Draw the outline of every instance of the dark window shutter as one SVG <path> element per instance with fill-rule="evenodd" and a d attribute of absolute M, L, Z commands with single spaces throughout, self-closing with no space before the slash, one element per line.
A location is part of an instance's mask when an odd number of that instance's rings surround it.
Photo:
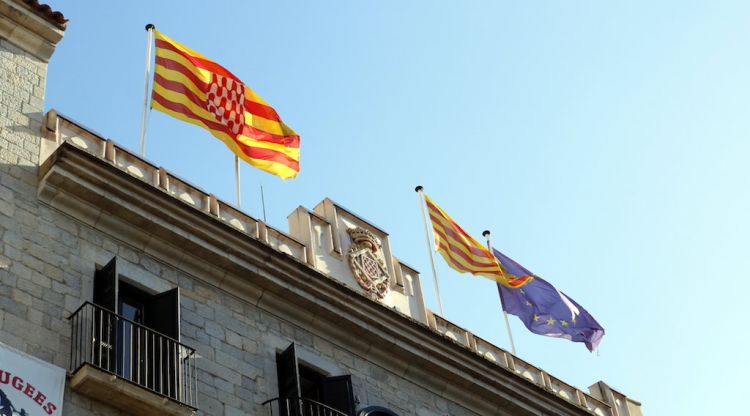
<path fill-rule="evenodd" d="M 277 365 L 279 396 L 282 397 L 301 397 L 299 376 L 298 365 L 295 346 L 293 342 L 287 349 L 277 356 Z"/>
<path fill-rule="evenodd" d="M 179 313 L 179 287 L 165 292 L 151 296 L 146 305 L 144 316 L 144 322 L 146 326 L 162 334 L 166 335 L 179 341 L 180 337 L 180 331 L 179 324 L 180 320 Z"/>
<path fill-rule="evenodd" d="M 118 284 L 118 276 L 116 262 L 116 256 L 109 263 L 99 270 L 95 271 L 94 282 L 94 286 L 93 303 L 116 313 L 118 311 L 117 306 Z"/>
<path fill-rule="evenodd" d="M 302 404 L 299 400 L 301 393 L 299 370 L 295 344 L 293 342 L 287 349 L 277 356 L 277 366 L 279 398 L 294 398 L 292 399 L 283 399 L 279 400 L 279 414 L 283 415 L 292 416 L 302 415 Z"/>
<path fill-rule="evenodd" d="M 95 272 L 94 279 L 93 303 L 112 312 L 108 313 L 101 310 L 94 310 L 93 349 L 93 360 L 96 365 L 108 371 L 113 371 L 115 368 L 117 339 L 116 319 L 113 313 L 117 313 L 118 281 L 118 276 L 115 256 L 107 265 Z"/>
<path fill-rule="evenodd" d="M 328 406 L 348 415 L 354 416 L 355 408 L 351 379 L 350 375 L 329 377 L 323 380 L 321 384 L 322 396 L 322 402 Z"/>
<path fill-rule="evenodd" d="M 150 329 L 179 341 L 179 287 L 162 293 L 150 296 L 145 305 L 144 318 L 144 324 Z M 152 370 L 159 381 L 155 386 L 160 386 L 162 394 L 172 397 L 176 397 L 178 383 L 178 370 L 181 359 L 180 348 L 177 342 L 158 337 L 159 341 L 147 346 L 148 350 L 152 352 L 153 362 Z"/>

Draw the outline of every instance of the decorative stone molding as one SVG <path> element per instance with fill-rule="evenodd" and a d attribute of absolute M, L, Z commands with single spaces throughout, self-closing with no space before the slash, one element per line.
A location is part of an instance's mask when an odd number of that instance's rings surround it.
<path fill-rule="evenodd" d="M 377 238 L 369 231 L 360 227 L 346 229 L 347 233 L 351 236 L 352 242 L 347 255 L 349 260 L 349 264 L 360 286 L 367 291 L 370 296 L 374 298 L 383 299 L 389 291 L 389 283 L 390 277 L 388 273 L 384 257 L 381 249 L 381 245 Z"/>
<path fill-rule="evenodd" d="M 0 36 L 44 62 L 48 62 L 54 51 L 57 43 L 62 39 L 64 32 L 64 26 L 47 14 L 40 15 L 40 10 L 34 4 L 29 4 L 19 0 L 0 0 Z"/>
<path fill-rule="evenodd" d="M 224 218 L 229 205 L 195 188 L 180 190 L 193 196 L 195 206 L 182 200 L 169 182 L 166 190 L 161 184 L 179 179 L 122 148 L 114 146 L 114 162 L 106 158 L 106 140 L 87 129 L 55 114 L 48 114 L 44 128 L 60 125 L 61 130 L 46 140 L 52 147 L 38 172 L 38 197 L 40 202 L 146 253 L 208 285 L 217 288 L 335 344 L 428 391 L 460 404 L 475 414 L 525 416 L 553 415 L 566 416 L 618 416 L 611 405 L 565 383 L 505 351 L 426 311 L 426 324 L 404 316 L 314 268 L 308 262 L 304 245 L 289 237 L 284 245 L 295 248 L 291 254 L 271 243 L 270 227 L 238 212 Z M 257 223 L 259 237 L 251 226 L 244 231 L 231 222 L 238 217 L 243 225 Z M 469 344 L 447 341 L 457 336 L 469 339 Z M 144 176 L 133 175 L 130 166 L 137 166 Z M 449 328 L 456 336 L 452 337 L 442 332 Z"/>

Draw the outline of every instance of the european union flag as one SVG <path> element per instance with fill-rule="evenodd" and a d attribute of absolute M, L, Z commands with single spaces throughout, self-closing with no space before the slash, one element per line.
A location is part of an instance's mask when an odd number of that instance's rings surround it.
<path fill-rule="evenodd" d="M 532 332 L 537 334 L 568 339 L 575 342 L 584 342 L 587 348 L 592 351 L 596 348 L 605 332 L 603 328 L 584 308 L 546 281 L 538 277 L 510 258 L 493 248 L 493 253 L 503 266 L 505 272 L 519 278 L 529 276 L 534 278 L 520 288 L 509 288 L 498 284 L 499 292 L 503 309 L 508 313 L 518 316 L 527 328 Z"/>

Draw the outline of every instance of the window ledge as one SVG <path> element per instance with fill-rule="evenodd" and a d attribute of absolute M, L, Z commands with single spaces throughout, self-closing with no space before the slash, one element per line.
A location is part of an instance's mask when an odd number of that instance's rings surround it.
<path fill-rule="evenodd" d="M 154 416 L 158 415 L 183 416 L 192 416 L 196 409 L 183 405 L 109 373 L 86 364 L 72 374 L 71 388 L 75 391 L 96 400 L 106 399 L 106 403 L 121 410 L 133 415 Z"/>

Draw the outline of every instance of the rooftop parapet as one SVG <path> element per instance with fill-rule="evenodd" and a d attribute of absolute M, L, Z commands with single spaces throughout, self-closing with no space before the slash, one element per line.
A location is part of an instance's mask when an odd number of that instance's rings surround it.
<path fill-rule="evenodd" d="M 639 414 L 615 414 L 608 400 L 602 400 L 602 396 L 588 394 L 551 375 L 543 370 L 496 346 L 438 315 L 428 310 L 428 320 L 431 328 L 454 342 L 494 363 L 505 370 L 513 373 L 577 406 L 587 409 L 590 413 L 601 416 L 642 416 Z"/>
<path fill-rule="evenodd" d="M 45 116 L 42 128 L 41 164 L 47 164 L 58 148 L 67 143 L 114 167 L 145 185 L 158 189 L 180 202 L 185 209 L 198 211 L 240 232 L 247 238 L 259 241 L 271 248 L 343 284 L 352 290 L 366 296 L 422 326 L 497 366 L 498 370 L 507 372 L 590 414 L 602 416 L 641 416 L 640 404 L 600 382 L 590 387 L 591 394 L 586 393 L 549 374 L 543 370 L 492 344 L 425 308 L 418 272 L 393 256 L 386 232 L 329 199 L 325 199 L 311 211 L 300 206 L 289 215 L 290 235 L 278 230 L 220 200 L 163 168 L 138 156 L 69 118 L 50 110 Z M 54 192 L 50 187 L 40 187 L 41 198 L 53 206 L 65 204 L 65 196 Z"/>
<path fill-rule="evenodd" d="M 339 281 L 352 289 L 373 299 L 423 324 L 427 323 L 424 301 L 418 272 L 395 257 L 391 251 L 388 233 L 331 200 L 326 198 L 311 211 L 303 207 L 298 208 L 288 216 L 290 232 L 295 238 L 304 243 L 309 254 L 308 261 L 309 265 Z"/>
<path fill-rule="evenodd" d="M 610 404 L 612 408 L 612 414 L 615 416 L 642 416 L 641 403 L 612 388 L 603 381 L 599 381 L 589 387 L 589 390 L 593 396 Z"/>
<path fill-rule="evenodd" d="M 129 175 L 138 179 L 147 184 L 161 189 L 180 201 L 221 221 L 254 239 L 260 240 L 278 251 L 285 253 L 303 262 L 307 261 L 306 247 L 299 241 L 285 233 L 271 227 L 194 185 L 165 169 L 125 149 L 114 142 L 62 115 L 58 115 L 55 110 L 50 110 L 45 117 L 42 129 L 44 139 L 41 148 L 40 161 L 44 161 L 64 142 L 70 143 L 92 155 L 107 161 Z"/>

